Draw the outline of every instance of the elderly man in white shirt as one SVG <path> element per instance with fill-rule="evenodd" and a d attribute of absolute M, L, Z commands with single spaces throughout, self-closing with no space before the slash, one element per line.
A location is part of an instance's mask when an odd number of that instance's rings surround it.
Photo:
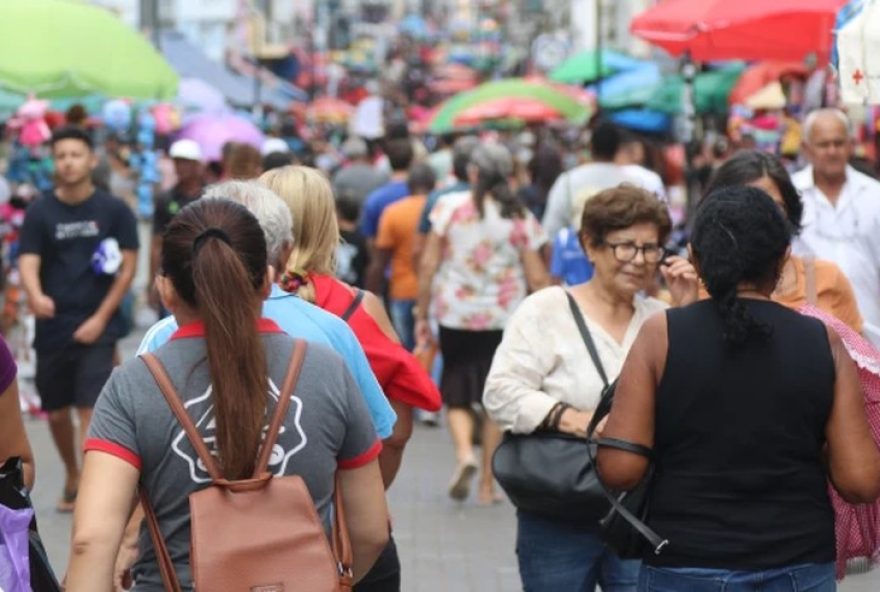
<path fill-rule="evenodd" d="M 809 113 L 804 126 L 804 152 L 811 165 L 793 175 L 794 184 L 801 193 L 804 206 L 803 230 L 795 244 L 795 251 L 801 255 L 810 255 L 835 262 L 851 282 L 864 322 L 864 335 L 876 346 L 880 347 L 880 183 L 848 165 L 852 150 L 850 123 L 845 113 L 835 109 L 822 109 Z"/>

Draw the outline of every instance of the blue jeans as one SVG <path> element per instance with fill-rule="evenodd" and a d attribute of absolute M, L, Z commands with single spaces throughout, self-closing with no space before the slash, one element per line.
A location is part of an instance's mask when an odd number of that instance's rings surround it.
<path fill-rule="evenodd" d="M 649 566 L 643 566 L 640 573 L 638 592 L 833 592 L 837 591 L 834 563 L 806 564 L 760 571 L 735 571 L 719 569 L 691 568 L 660 568 Z"/>
<path fill-rule="evenodd" d="M 390 299 L 390 316 L 394 327 L 399 337 L 404 348 L 411 352 L 415 346 L 415 321 L 413 316 L 413 312 L 416 304 L 416 300 L 400 300 Z"/>
<path fill-rule="evenodd" d="M 517 511 L 518 524 L 516 549 L 522 583 L 525 592 L 594 592 L 598 583 L 604 592 L 636 592 L 640 562 L 636 560 L 622 560 L 603 544 L 597 532 L 566 523 L 549 520 L 524 511 Z"/>

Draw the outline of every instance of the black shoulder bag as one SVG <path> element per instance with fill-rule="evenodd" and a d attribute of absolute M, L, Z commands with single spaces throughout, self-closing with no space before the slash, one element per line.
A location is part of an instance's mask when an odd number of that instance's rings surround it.
<path fill-rule="evenodd" d="M 647 518 L 651 484 L 655 467 L 651 464 L 641 482 L 633 489 L 615 496 L 604 484 L 596 471 L 596 481 L 602 493 L 610 504 L 610 512 L 599 520 L 600 532 L 603 540 L 620 557 L 626 559 L 638 559 L 643 556 L 647 546 L 658 556 L 669 543 L 644 523 Z M 593 363 L 603 382 L 604 386 L 601 398 L 587 429 L 587 439 L 592 445 L 587 447 L 587 454 L 591 467 L 596 467 L 595 454 L 597 446 L 615 448 L 652 459 L 653 451 L 645 446 L 613 438 L 593 438 L 597 425 L 610 413 L 617 382 L 609 383 L 591 334 L 573 297 L 566 292 L 571 311 Z"/>
<path fill-rule="evenodd" d="M 606 542 L 623 557 L 641 557 L 643 536 L 657 552 L 667 544 L 641 521 L 646 515 L 650 475 L 634 490 L 616 497 L 603 485 L 595 468 L 596 445 L 616 447 L 645 456 L 651 456 L 651 450 L 643 446 L 610 439 L 590 440 L 553 431 L 539 431 L 528 435 L 506 432 L 493 457 L 493 472 L 500 485 L 517 508 L 546 518 L 584 525 L 599 524 Z M 590 333 L 574 300 L 567 294 L 575 321 L 592 360 L 605 385 L 599 403 L 587 431 L 592 434 L 598 424 L 610 411 L 615 385 L 609 383 Z"/>

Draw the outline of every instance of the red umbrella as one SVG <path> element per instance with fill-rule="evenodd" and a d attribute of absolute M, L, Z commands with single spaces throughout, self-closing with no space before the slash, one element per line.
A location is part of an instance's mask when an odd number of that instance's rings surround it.
<path fill-rule="evenodd" d="M 820 65 L 828 62 L 832 46 L 832 33 L 837 12 L 848 0 L 666 0 L 638 16 L 631 22 L 631 31 L 646 40 L 665 49 L 675 56 L 689 51 L 691 58 L 697 61 L 710 61 L 732 59 L 758 60 L 769 59 L 801 61 L 810 54 L 816 54 Z"/>
<path fill-rule="evenodd" d="M 808 74 L 807 69 L 803 64 L 797 62 L 765 61 L 750 66 L 741 76 L 734 87 L 729 97 L 729 104 L 744 104 L 747 99 L 770 84 L 779 80 L 785 76 L 789 75 L 806 78 Z"/>
<path fill-rule="evenodd" d="M 455 124 L 460 125 L 474 125 L 485 121 L 503 119 L 512 119 L 530 123 L 535 123 L 551 121 L 561 119 L 561 114 L 556 109 L 538 100 L 516 97 L 507 97 L 480 103 L 464 110 L 455 117 Z"/>

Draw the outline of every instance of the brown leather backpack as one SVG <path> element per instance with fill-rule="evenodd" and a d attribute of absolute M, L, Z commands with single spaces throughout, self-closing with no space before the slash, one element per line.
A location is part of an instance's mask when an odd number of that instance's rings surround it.
<path fill-rule="evenodd" d="M 195 590 L 213 592 L 348 592 L 353 584 L 351 549 L 343 509 L 338 476 L 335 485 L 332 551 L 305 482 L 298 476 L 275 477 L 267 471 L 270 455 L 287 412 L 301 369 L 307 345 L 305 341 L 297 340 L 276 409 L 259 455 L 252 479 L 231 481 L 225 479 L 185 409 L 164 368 L 156 357 L 146 353 L 142 359 L 153 375 L 169 405 L 212 479 L 211 485 L 190 495 L 191 531 L 190 561 Z M 152 506 L 142 487 L 140 494 L 166 592 L 180 592 L 181 587 Z"/>

